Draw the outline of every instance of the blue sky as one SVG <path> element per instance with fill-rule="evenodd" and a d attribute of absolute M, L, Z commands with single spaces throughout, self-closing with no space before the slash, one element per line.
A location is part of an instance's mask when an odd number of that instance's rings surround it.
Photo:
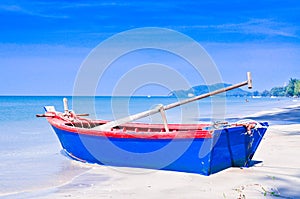
<path fill-rule="evenodd" d="M 29 1 L 21 0 L 3 0 L 0 4 L 0 95 L 71 95 L 76 76 L 81 64 L 90 51 L 101 42 L 117 33 L 135 28 L 154 27 L 169 28 L 185 34 L 200 43 L 210 55 L 216 64 L 224 81 L 230 83 L 243 82 L 246 71 L 252 71 L 254 80 L 254 90 L 260 90 L 269 89 L 274 86 L 282 86 L 291 78 L 300 78 L 300 2 L 295 0 L 277 1 L 266 0 L 262 1 L 196 1 L 178 1 L 174 0 L 160 1 L 140 1 L 136 0 L 118 1 L 97 1 L 33 0 Z M 164 95 L 165 90 L 158 89 L 157 95 Z M 99 94 L 108 94 L 99 90 Z M 144 90 L 144 95 L 149 91 Z M 157 93 L 152 90 L 152 94 Z"/>

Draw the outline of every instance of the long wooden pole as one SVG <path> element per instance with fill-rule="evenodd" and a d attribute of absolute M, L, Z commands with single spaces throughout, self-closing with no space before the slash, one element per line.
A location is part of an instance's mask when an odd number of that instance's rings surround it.
<path fill-rule="evenodd" d="M 133 115 L 124 118 L 118 119 L 114 121 L 108 122 L 105 124 L 95 127 L 95 129 L 104 130 L 109 130 L 114 127 L 118 126 L 122 124 L 130 122 L 161 112 L 164 110 L 166 110 L 174 108 L 191 102 L 205 98 L 225 92 L 237 88 L 247 85 L 250 90 L 252 87 L 252 82 L 251 73 L 247 71 L 247 81 L 242 82 L 231 86 L 214 91 L 204 94 L 195 97 L 169 104 L 170 105 L 161 106 L 161 105 L 156 107 L 156 108 L 146 111 Z M 167 118 L 163 118 L 165 124 L 165 119 Z M 166 130 L 167 132 L 167 127 Z"/>

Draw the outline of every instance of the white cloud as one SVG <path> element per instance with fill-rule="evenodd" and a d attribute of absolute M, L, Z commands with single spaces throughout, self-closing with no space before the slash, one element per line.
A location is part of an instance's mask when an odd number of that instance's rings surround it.
<path fill-rule="evenodd" d="M 218 28 L 221 28 L 228 31 L 234 32 L 238 32 L 246 34 L 258 34 L 274 36 L 294 37 L 298 37 L 296 33 L 295 27 L 293 27 L 289 24 L 287 24 L 268 19 L 252 19 L 248 21 L 243 23 L 233 24 L 228 24 L 222 25 Z"/>
<path fill-rule="evenodd" d="M 183 26 L 178 26 L 175 28 L 184 29 L 199 29 L 214 30 L 219 31 L 223 33 L 236 33 L 252 35 L 276 36 L 289 37 L 296 38 L 300 38 L 300 36 L 296 33 L 299 31 L 299 27 L 291 24 L 286 23 L 278 22 L 272 19 L 258 19 L 254 18 L 247 21 L 240 23 L 231 23 L 212 25 L 205 25 Z"/>
<path fill-rule="evenodd" d="M 48 13 L 48 8 L 41 9 L 34 5 L 27 5 L 23 6 L 19 5 L 0 5 L 0 11 L 3 11 L 17 13 L 25 15 L 35 16 L 39 17 L 48 18 L 68 18 L 68 16 L 64 15 L 50 14 L 46 14 L 47 11 Z M 30 7 L 31 8 L 26 8 L 26 7 Z"/>

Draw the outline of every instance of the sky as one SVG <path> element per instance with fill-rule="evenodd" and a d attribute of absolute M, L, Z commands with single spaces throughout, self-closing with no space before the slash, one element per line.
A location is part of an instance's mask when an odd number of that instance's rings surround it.
<path fill-rule="evenodd" d="M 0 7 L 0 95 L 72 95 L 74 88 L 74 83 L 82 65 L 93 49 L 104 41 L 121 32 L 137 28 L 153 27 L 170 29 L 181 33 L 198 42 L 206 51 L 214 62 L 223 81 L 229 83 L 237 83 L 244 80 L 247 71 L 252 71 L 254 90 L 268 90 L 275 86 L 285 86 L 291 77 L 300 79 L 300 1 L 264 0 L 260 1 L 240 0 L 221 1 L 217 0 L 197 1 L 189 0 L 183 1 L 169 0 L 155 1 L 151 0 L 101 1 L 79 0 L 75 1 L 59 0 L 1 0 Z M 149 50 L 142 53 L 135 53 L 134 59 L 139 59 L 141 63 L 161 62 L 166 65 L 174 63 L 167 53 L 159 53 Z M 135 89 L 136 94 L 147 95 L 166 95 L 170 89 L 154 82 L 153 86 L 140 83 Z M 110 95 L 112 87 L 108 77 L 108 81 L 100 81 L 97 91 L 97 95 Z M 191 74 L 191 86 L 206 83 L 200 78 L 198 82 L 186 65 L 186 72 Z M 119 69 L 115 65 L 113 73 L 119 78 L 127 72 Z M 140 72 L 138 79 L 146 78 L 150 74 Z M 127 65 L 130 65 L 129 59 L 123 59 Z M 185 73 L 183 69 L 180 73 Z M 179 85 L 177 89 L 182 89 Z"/>

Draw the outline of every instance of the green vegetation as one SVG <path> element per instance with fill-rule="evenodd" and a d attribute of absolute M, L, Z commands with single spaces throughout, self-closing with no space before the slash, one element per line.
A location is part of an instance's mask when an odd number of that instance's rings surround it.
<path fill-rule="evenodd" d="M 288 85 L 284 87 L 275 87 L 273 88 L 269 91 L 266 90 L 262 92 L 261 93 L 257 91 L 253 92 L 253 95 L 256 96 L 262 96 L 264 97 L 269 96 L 292 97 L 300 97 L 300 80 L 291 78 Z"/>
<path fill-rule="evenodd" d="M 249 92 L 239 88 L 226 92 L 226 96 L 237 96 L 241 97 L 254 96 L 259 96 L 266 97 L 270 96 L 283 97 L 300 97 L 300 80 L 291 78 L 288 85 L 283 87 L 275 87 L 270 90 L 270 91 L 266 90 L 259 92 L 260 91 Z M 216 83 L 218 84 L 208 85 L 198 85 L 186 90 L 176 90 L 169 93 L 169 96 L 186 97 L 190 97 L 200 95 L 219 89 L 226 87 L 231 86 L 231 84 L 221 83 Z"/>

